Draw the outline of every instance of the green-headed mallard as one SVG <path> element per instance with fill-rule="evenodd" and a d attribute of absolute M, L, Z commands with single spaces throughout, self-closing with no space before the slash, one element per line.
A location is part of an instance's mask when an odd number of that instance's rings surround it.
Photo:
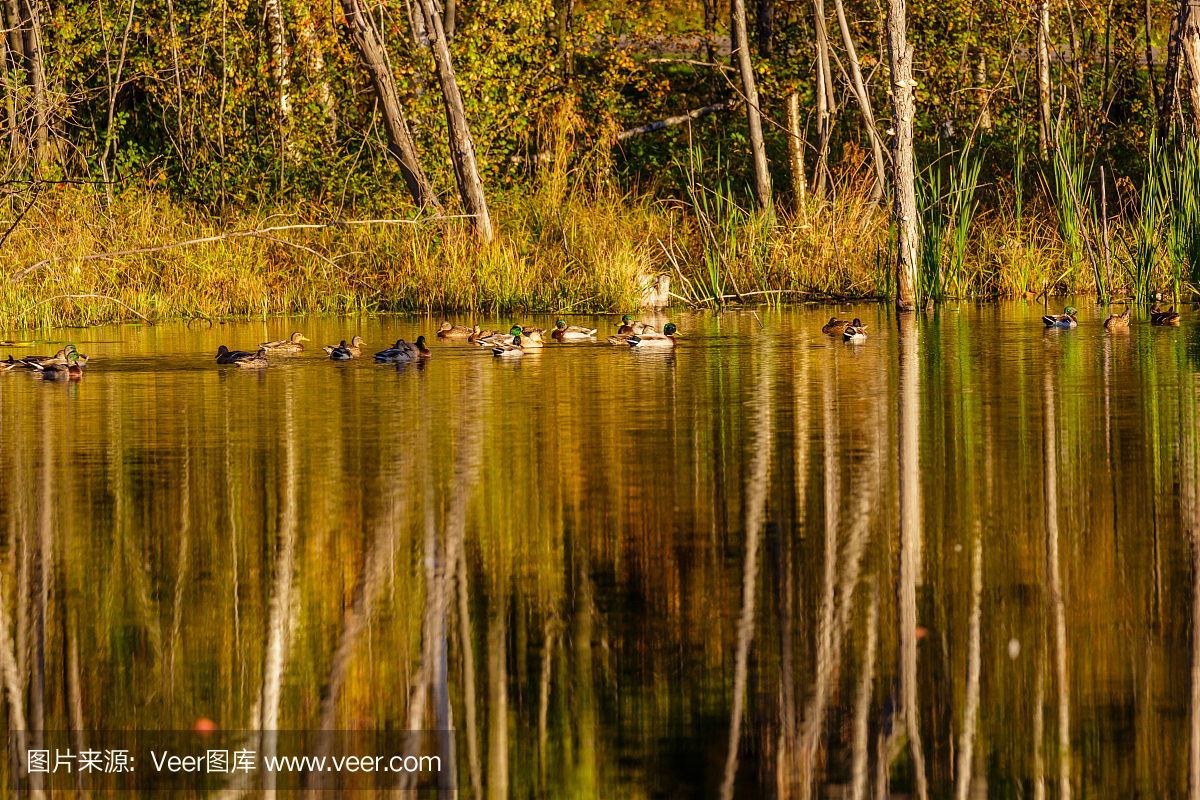
<path fill-rule="evenodd" d="M 847 320 L 842 320 L 832 317 L 822 328 L 822 333 L 830 335 L 839 335 L 844 333 L 847 327 L 851 325 L 851 321 Z"/>
<path fill-rule="evenodd" d="M 633 336 L 628 341 L 628 345 L 632 348 L 672 348 L 676 346 L 675 334 L 678 330 L 674 323 L 668 323 L 664 328 L 664 332 L 660 334 L 656 333 L 645 333 Z"/>
<path fill-rule="evenodd" d="M 630 315 L 624 315 L 622 319 L 622 323 L 619 327 L 616 335 L 621 336 L 640 335 L 645 332 L 655 333 L 653 327 L 641 321 L 634 321 Z"/>
<path fill-rule="evenodd" d="M 332 357 L 333 352 L 338 349 L 342 349 L 349 353 L 352 358 L 361 357 L 362 353 L 361 345 L 365 343 L 360 335 L 355 335 L 349 345 L 343 339 L 338 346 L 326 346 L 322 349 Z M 345 359 L 335 359 L 338 360 L 347 360 Z"/>
<path fill-rule="evenodd" d="M 1052 315 L 1043 315 L 1042 320 L 1047 327 L 1069 328 L 1073 328 L 1077 327 L 1077 321 L 1076 317 L 1077 311 L 1073 306 L 1066 306 L 1064 314 Z"/>
<path fill-rule="evenodd" d="M 1130 326 L 1132 308 L 1126 307 L 1125 311 L 1120 314 L 1112 314 L 1104 321 L 1104 327 L 1109 330 L 1127 330 Z"/>
<path fill-rule="evenodd" d="M 473 329 L 465 326 L 457 326 L 452 324 L 448 321 L 444 321 L 437 332 L 438 338 L 462 339 L 468 339 L 473 333 Z"/>
<path fill-rule="evenodd" d="M 850 324 L 846 325 L 843 331 L 843 338 L 847 341 L 865 341 L 866 337 L 866 326 L 861 323 L 860 319 L 855 318 Z"/>
<path fill-rule="evenodd" d="M 238 367 L 252 369 L 259 369 L 268 367 L 269 363 L 266 357 L 267 351 L 265 348 L 260 348 L 255 355 L 240 359 L 235 362 Z"/>
<path fill-rule="evenodd" d="M 594 337 L 598 329 L 589 328 L 573 325 L 568 325 L 563 319 L 558 319 L 555 328 L 551 334 L 553 338 L 560 341 L 571 340 L 579 340 Z"/>
<path fill-rule="evenodd" d="M 218 351 L 216 358 L 217 364 L 233 364 L 243 359 L 253 357 L 254 353 L 246 351 L 230 351 L 225 345 L 220 345 Z"/>
<path fill-rule="evenodd" d="M 56 380 L 68 379 L 77 380 L 82 376 L 82 370 L 77 363 L 78 357 L 77 353 L 71 352 L 67 354 L 65 363 L 52 363 L 48 361 L 35 362 L 31 365 L 39 372 L 42 378 Z"/>
<path fill-rule="evenodd" d="M 294 332 L 290 339 L 270 342 L 260 344 L 260 349 L 264 350 L 270 353 L 299 353 L 304 351 L 303 341 L 309 341 L 309 339 L 299 332 Z"/>
<path fill-rule="evenodd" d="M 498 343 L 492 347 L 492 351 L 496 357 L 516 357 L 524 355 L 524 350 L 522 349 L 523 337 L 519 334 L 515 334 L 510 343 Z"/>
<path fill-rule="evenodd" d="M 1180 315 L 1173 306 L 1166 312 L 1161 311 L 1159 306 L 1156 302 L 1150 309 L 1150 314 L 1151 324 L 1156 326 L 1179 325 Z"/>

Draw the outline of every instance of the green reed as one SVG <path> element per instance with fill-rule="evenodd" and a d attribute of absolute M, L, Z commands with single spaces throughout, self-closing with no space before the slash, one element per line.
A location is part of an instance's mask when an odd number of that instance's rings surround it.
<path fill-rule="evenodd" d="M 1169 148 L 1161 148 L 1162 175 L 1167 183 L 1167 211 L 1170 220 L 1168 238 L 1176 301 L 1182 299 L 1181 288 L 1186 281 L 1195 291 L 1200 285 L 1200 199 L 1197 195 L 1197 189 L 1200 185 L 1200 141 L 1190 138 L 1179 144 L 1175 158 L 1171 157 Z"/>
<path fill-rule="evenodd" d="M 1167 210 L 1169 188 L 1169 174 L 1161 146 L 1152 134 L 1146 159 L 1146 174 L 1138 197 L 1139 201 L 1138 212 L 1126 226 L 1121 240 L 1125 251 L 1127 271 L 1131 282 L 1135 303 L 1147 303 L 1156 285 L 1156 276 L 1164 217 Z"/>
<path fill-rule="evenodd" d="M 940 301 L 951 295 L 962 297 L 968 280 L 964 267 L 972 222 L 978 205 L 975 195 L 983 160 L 969 144 L 949 158 L 948 177 L 944 176 L 939 161 L 932 164 L 917 182 L 917 200 L 921 215 L 921 250 L 918 257 L 919 287 L 919 300 L 930 298 Z"/>
<path fill-rule="evenodd" d="M 1057 218 L 1059 235 L 1064 249 L 1064 259 L 1067 263 L 1069 280 L 1074 281 L 1080 280 L 1086 253 L 1085 231 L 1075 204 L 1077 198 L 1080 212 L 1087 214 L 1094 206 L 1090 183 L 1091 164 L 1084 157 L 1073 135 L 1066 135 L 1060 142 L 1060 157 L 1053 158 L 1053 180 L 1051 190 L 1046 193 L 1053 202 Z M 1096 289 L 1104 293 L 1104 286 L 1100 283 Z M 1043 183 L 1047 182 L 1043 173 Z M 1072 186 L 1075 193 L 1072 197 Z"/>

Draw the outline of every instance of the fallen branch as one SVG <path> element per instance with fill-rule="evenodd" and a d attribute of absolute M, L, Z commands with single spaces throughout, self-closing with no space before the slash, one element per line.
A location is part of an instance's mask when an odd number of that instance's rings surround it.
<path fill-rule="evenodd" d="M 254 237 L 263 237 L 263 234 L 289 230 L 316 230 L 342 226 L 380 224 L 400 224 L 419 225 L 425 222 L 469 218 L 465 215 L 428 217 L 410 220 L 404 219 L 384 219 L 339 221 L 327 223 L 301 224 L 269 227 L 251 231 L 238 231 L 163 245 L 79 256 L 72 255 L 51 257 L 38 262 L 13 274 L 9 280 L 10 284 L 17 282 L 29 274 L 48 265 L 64 261 L 87 261 L 124 256 L 154 253 L 191 245 L 209 243 L 237 238 Z"/>
<path fill-rule="evenodd" d="M 44 304 L 57 299 L 86 299 L 90 298 L 106 300 L 120 305 L 143 320 L 150 325 L 154 324 L 151 320 L 144 315 L 118 299 L 103 295 L 97 294 L 60 294 L 42 300 L 27 308 L 16 315 L 15 319 L 19 319 L 32 310 Z"/>

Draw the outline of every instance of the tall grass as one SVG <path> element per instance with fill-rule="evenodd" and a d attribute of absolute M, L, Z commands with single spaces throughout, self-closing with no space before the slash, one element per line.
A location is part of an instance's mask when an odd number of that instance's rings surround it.
<path fill-rule="evenodd" d="M 1122 238 L 1134 301 L 1138 303 L 1148 303 L 1155 284 L 1164 217 L 1167 207 L 1169 187 L 1169 167 L 1163 158 L 1162 148 L 1152 136 L 1146 160 L 1146 175 L 1139 195 L 1138 211 L 1128 225 Z M 1176 296 L 1178 292 L 1178 278 L 1176 278 Z"/>
<path fill-rule="evenodd" d="M 1085 231 L 1082 226 L 1086 221 L 1086 216 L 1093 209 L 1094 205 L 1090 182 L 1091 165 L 1081 152 L 1073 134 L 1062 138 L 1060 144 L 1061 158 L 1053 158 L 1053 179 L 1046 195 L 1052 199 L 1058 223 L 1058 229 L 1063 248 L 1063 258 L 1067 267 L 1069 280 L 1077 283 L 1082 281 L 1086 252 Z M 1081 220 L 1075 205 L 1076 198 L 1085 220 Z M 1043 174 L 1044 184 L 1047 177 Z"/>
<path fill-rule="evenodd" d="M 1182 284 L 1189 283 L 1193 291 L 1200 289 L 1200 184 L 1200 140 L 1190 138 L 1181 144 L 1175 158 L 1171 160 L 1168 148 L 1162 148 L 1162 161 L 1174 164 L 1175 170 L 1165 169 L 1163 175 L 1168 184 L 1167 212 L 1170 218 L 1169 239 L 1169 248 L 1176 299 L 1182 299 Z"/>
<path fill-rule="evenodd" d="M 921 215 L 921 248 L 919 256 L 919 301 L 929 298 L 939 301 L 951 296 L 960 297 L 965 294 L 969 280 L 964 271 L 969 235 L 977 206 L 976 191 L 983 160 L 969 143 L 949 157 L 948 176 L 944 176 L 939 161 L 929 166 L 917 183 L 917 200 Z"/>

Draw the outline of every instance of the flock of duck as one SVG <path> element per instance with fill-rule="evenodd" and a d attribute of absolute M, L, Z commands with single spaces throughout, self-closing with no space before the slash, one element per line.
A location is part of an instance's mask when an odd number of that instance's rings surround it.
<path fill-rule="evenodd" d="M 1071 328 L 1077 327 L 1077 310 L 1072 306 L 1067 306 L 1062 314 L 1045 315 L 1041 318 L 1047 327 Z M 1180 315 L 1173 306 L 1168 311 L 1162 311 L 1156 302 L 1150 309 L 1150 323 L 1155 326 L 1172 326 L 1179 325 Z M 1131 326 L 1132 318 L 1132 308 L 1128 306 L 1121 314 L 1112 314 L 1103 322 L 1105 329 L 1112 330 L 1122 330 L 1127 329 Z"/>
<path fill-rule="evenodd" d="M 469 327 L 443 322 L 436 334 L 439 339 L 468 341 L 481 347 L 489 348 L 496 357 L 510 358 L 524 355 L 527 350 L 545 346 L 544 329 L 514 324 L 508 332 L 484 331 L 478 326 Z M 296 331 L 289 339 L 259 344 L 258 351 L 229 350 L 224 344 L 219 347 L 216 359 L 219 364 L 230 364 L 249 369 L 260 369 L 269 366 L 268 355 L 292 355 L 304 352 L 304 341 L 311 341 L 301 333 Z M 669 322 L 660 334 L 652 326 L 625 315 L 616 333 L 606 338 L 610 344 L 635 348 L 672 348 L 676 346 L 677 325 Z M 400 339 L 391 347 L 374 354 L 374 361 L 382 363 L 419 362 L 433 357 L 422 334 L 412 344 Z M 557 341 L 581 341 L 597 337 L 598 329 L 567 324 L 560 318 L 550 335 Z M 364 340 L 356 334 L 348 344 L 344 339 L 337 345 L 323 347 L 331 360 L 346 361 L 362 357 Z"/>
<path fill-rule="evenodd" d="M 442 323 L 436 335 L 439 339 L 462 340 L 490 349 L 497 358 L 521 357 L 527 350 L 544 347 L 543 329 L 514 324 L 508 332 L 484 331 L 477 325 L 470 327 L 455 325 L 447 321 Z M 89 359 L 69 343 L 52 356 L 38 355 L 0 361 L 0 372 L 27 368 L 46 380 L 80 379 Z M 229 350 L 225 345 L 219 346 L 216 362 L 250 369 L 261 369 L 270 365 L 268 355 L 292 355 L 304 352 L 304 342 L 311 340 L 297 331 L 288 339 L 262 343 L 256 351 Z M 632 348 L 675 348 L 677 327 L 669 322 L 660 333 L 649 325 L 625 315 L 616 333 L 605 338 L 609 344 Z M 422 334 L 412 344 L 400 339 L 391 347 L 374 354 L 374 361 L 382 363 L 420 362 L 433 357 Z M 848 341 L 865 341 L 867 328 L 860 319 L 846 320 L 832 318 L 822 328 L 823 333 L 842 337 Z M 557 341 L 584 341 L 596 338 L 599 329 L 568 324 L 560 318 L 549 335 Z M 346 361 L 362 357 L 363 338 L 356 334 L 348 344 L 345 340 L 323 348 L 332 361 Z M 1074 328 L 1078 325 L 1076 308 L 1067 305 L 1063 314 L 1044 315 L 1041 319 L 1047 327 Z M 1180 316 L 1173 307 L 1163 312 L 1156 303 L 1150 310 L 1150 323 L 1156 326 L 1179 325 Z M 1107 330 L 1120 330 L 1130 328 L 1133 310 L 1127 306 L 1123 313 L 1110 315 L 1103 324 Z"/>

